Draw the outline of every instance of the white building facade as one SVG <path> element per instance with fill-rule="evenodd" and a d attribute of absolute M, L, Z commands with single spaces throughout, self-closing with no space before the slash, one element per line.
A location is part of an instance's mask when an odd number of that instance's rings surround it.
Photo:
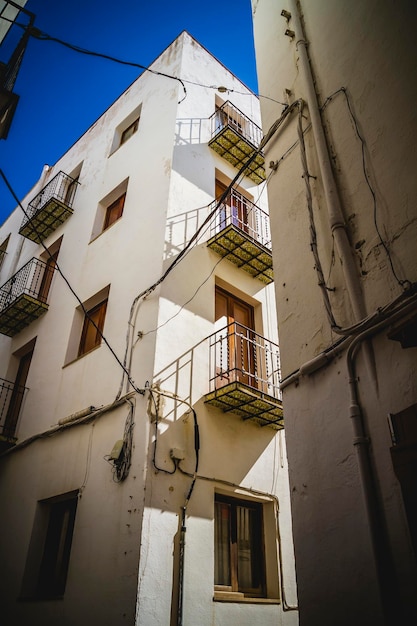
<path fill-rule="evenodd" d="M 260 152 L 259 105 L 256 97 L 188 34 L 183 32 L 95 123 L 53 166 L 45 167 L 40 180 L 0 229 L 1 466 L 0 490 L 4 504 L 1 518 L 2 606 L 5 626 L 49 624 L 227 625 L 297 625 L 298 619 L 283 416 L 278 382 L 280 374 L 264 161 Z"/>
<path fill-rule="evenodd" d="M 282 389 L 286 426 L 297 577 L 301 625 L 331 626 L 416 623 L 416 595 L 417 511 L 416 490 L 417 463 L 416 310 L 417 256 L 415 250 L 417 218 L 417 186 L 414 168 L 417 141 L 416 88 L 415 5 L 410 2 L 348 2 L 252 0 L 263 129 L 274 131 L 265 149 L 265 159 L 272 174 L 268 185 L 277 303 L 282 371 Z"/>

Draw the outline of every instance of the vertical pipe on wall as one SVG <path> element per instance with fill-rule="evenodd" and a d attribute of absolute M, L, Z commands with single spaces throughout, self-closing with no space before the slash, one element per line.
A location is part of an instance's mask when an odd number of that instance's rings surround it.
<path fill-rule="evenodd" d="M 299 54 L 300 67 L 305 86 L 306 96 L 312 127 L 329 217 L 330 225 L 342 263 L 342 267 L 352 308 L 356 322 L 366 317 L 366 311 L 355 261 L 347 234 L 347 228 L 343 213 L 338 190 L 332 168 L 327 142 L 324 131 L 314 83 L 314 79 L 307 49 L 307 42 L 305 38 L 299 10 L 299 4 L 297 0 L 289 0 L 291 11 L 291 26 L 295 34 L 296 47 Z"/>

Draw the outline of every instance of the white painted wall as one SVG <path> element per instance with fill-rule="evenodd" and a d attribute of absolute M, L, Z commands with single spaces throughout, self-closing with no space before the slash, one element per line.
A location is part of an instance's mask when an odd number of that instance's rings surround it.
<path fill-rule="evenodd" d="M 379 592 L 353 437 L 345 349 L 332 363 L 310 375 L 303 375 L 299 368 L 338 341 L 326 317 L 310 246 L 308 213 L 299 146 L 286 153 L 297 140 L 297 119 L 295 113 L 266 147 L 266 162 L 280 162 L 268 185 L 283 378 L 296 374 L 283 393 L 289 459 L 296 561 L 301 625 L 332 625 L 382 623 L 382 612 L 389 616 L 386 623 L 415 621 L 416 612 L 414 592 L 416 568 L 399 484 L 394 474 L 390 455 L 391 439 L 386 417 L 417 402 L 415 348 L 404 349 L 381 332 L 372 339 L 375 372 L 364 362 L 363 348 L 355 360 L 360 402 L 366 431 L 369 435 L 383 521 L 387 525 L 388 547 L 377 554 L 392 552 L 392 564 L 381 569 L 390 591 Z M 411 2 L 395 5 L 373 1 L 332 3 L 321 1 L 300 2 L 319 104 L 327 103 L 322 117 L 360 285 L 368 316 L 397 298 L 404 290 L 399 281 L 416 282 L 417 258 L 415 254 L 417 186 L 412 164 L 416 154 L 416 82 L 411 80 L 417 58 L 414 42 L 415 10 Z M 345 281 L 343 264 L 332 238 L 314 134 L 310 126 L 310 108 L 300 60 L 301 36 L 287 37 L 284 30 L 294 30 L 294 20 L 286 21 L 280 11 L 296 12 L 295 1 L 252 0 L 260 95 L 264 131 L 278 118 L 284 108 L 272 100 L 291 103 L 301 97 L 305 102 L 303 123 L 312 191 L 319 253 L 335 318 L 342 328 L 355 322 Z M 376 222 L 390 253 L 389 259 L 376 231 L 373 200 L 364 176 L 360 143 L 343 94 L 327 99 L 343 86 L 347 89 L 359 130 L 365 141 L 366 171 L 376 195 Z M 390 257 L 397 276 L 391 271 Z"/>
<path fill-rule="evenodd" d="M 265 288 L 262 283 L 216 255 L 206 247 L 207 232 L 178 266 L 137 308 L 132 325 L 133 348 L 128 354 L 132 378 L 140 388 L 158 381 L 162 390 L 176 393 L 186 404 L 168 399 L 161 406 L 156 466 L 173 471 L 170 449 L 184 449 L 183 470 L 194 474 L 195 463 L 193 419 L 188 404 L 196 409 L 201 439 L 199 475 L 187 509 L 183 624 L 281 624 L 295 626 L 298 621 L 297 611 L 283 611 L 283 586 L 287 604 L 297 605 L 284 434 L 204 405 L 204 394 L 208 393 L 209 365 L 208 337 L 214 330 L 214 285 L 228 286 L 256 306 L 256 331 L 277 342 L 273 285 Z M 136 623 L 142 626 L 176 624 L 177 561 L 179 517 L 192 481 L 178 470 L 171 475 L 156 470 L 152 463 L 155 430 L 149 394 L 136 397 L 133 461 L 127 481 L 117 485 L 104 458 L 122 436 L 128 404 L 108 412 L 94 422 L 39 441 L 4 457 L 0 493 L 14 494 L 0 523 L 3 537 L 12 526 L 18 528 L 9 547 L 4 544 L 2 556 L 8 562 L 14 553 L 12 573 L 5 587 L 9 626 L 30 620 L 32 624 Z M 141 76 L 51 168 L 40 188 L 60 170 L 70 173 L 83 163 L 72 217 L 44 242 L 47 247 L 63 235 L 58 263 L 83 302 L 110 284 L 104 333 L 119 358 L 123 359 L 130 308 L 134 298 L 160 277 L 208 213 L 207 205 L 214 200 L 215 168 L 232 180 L 236 171 L 206 145 L 210 136 L 208 117 L 215 111 L 215 89 L 188 84 L 185 101 L 180 84 L 148 74 Z M 0 337 L 2 355 L 0 376 L 13 379 L 18 364 L 11 355 L 37 335 L 36 347 L 27 383 L 29 389 L 18 429 L 19 442 L 56 424 L 58 420 L 90 405 L 109 405 L 119 393 L 131 390 L 121 385 L 121 369 L 105 345 L 75 361 L 68 358 L 68 344 L 77 303 L 57 273 L 51 286 L 49 312 L 13 338 Z M 266 498 L 269 522 L 268 597 L 281 599 L 277 604 L 213 602 L 214 495 L 216 488 L 233 493 L 238 487 L 248 496 Z M 63 602 L 15 604 L 29 543 L 36 500 L 84 486 L 78 507 L 68 583 Z M 222 85 L 245 92 L 229 96 L 244 113 L 259 123 L 259 105 L 252 93 L 185 32 L 155 61 L 153 68 L 208 85 Z M 40 247 L 25 240 L 22 249 L 18 229 L 22 218 L 18 208 L 0 229 L 0 241 L 12 233 L 6 261 L 0 277 L 5 280 L 28 259 L 41 253 Z M 128 177 L 127 196 L 122 218 L 96 237 L 99 202 Z M 115 129 L 141 103 L 139 130 L 109 157 Z M 245 178 L 240 184 L 262 209 L 267 210 L 266 192 Z M 275 506 L 279 524 L 274 522 Z"/>

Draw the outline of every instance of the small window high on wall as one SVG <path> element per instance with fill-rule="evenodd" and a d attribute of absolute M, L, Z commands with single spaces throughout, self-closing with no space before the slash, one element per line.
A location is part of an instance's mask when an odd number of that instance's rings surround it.
<path fill-rule="evenodd" d="M 112 226 L 122 217 L 125 207 L 128 184 L 128 179 L 125 179 L 113 189 L 99 202 L 94 222 L 91 240 L 93 240 Z"/>
<path fill-rule="evenodd" d="M 106 210 L 105 218 L 103 226 L 103 230 L 105 230 L 115 222 L 122 216 L 125 201 L 126 193 L 124 193 L 108 206 Z"/>
<path fill-rule="evenodd" d="M 115 129 L 115 130 L 109 156 L 110 156 L 119 149 L 118 148 L 127 143 L 130 138 L 138 131 L 142 105 L 138 105 Z"/>
<path fill-rule="evenodd" d="M 69 339 L 68 347 L 64 365 L 67 365 L 81 357 L 88 354 L 100 346 L 102 342 L 102 338 L 107 310 L 110 287 L 110 284 L 95 294 L 75 309 L 74 317 Z"/>
<path fill-rule="evenodd" d="M 107 306 L 107 299 L 87 311 L 87 312 L 84 318 L 78 354 L 78 356 L 82 356 L 101 344 L 105 317 Z"/>

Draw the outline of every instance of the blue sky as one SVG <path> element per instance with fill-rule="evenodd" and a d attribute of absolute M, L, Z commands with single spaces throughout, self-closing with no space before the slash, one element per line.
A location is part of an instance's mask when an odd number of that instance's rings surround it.
<path fill-rule="evenodd" d="M 185 29 L 256 93 L 257 86 L 250 0 L 213 0 L 199 3 L 194 0 L 74 0 L 66 3 L 54 0 L 28 0 L 25 8 L 36 15 L 35 26 L 49 35 L 81 47 L 147 66 Z M 75 52 L 56 43 L 31 38 L 28 45 L 14 90 L 21 97 L 7 140 L 0 140 L 0 164 L 18 197 L 23 198 L 40 176 L 44 164 L 53 164 L 139 74 L 140 70 Z M 16 205 L 4 183 L 0 179 L 0 225 Z M 1 61 L 7 60 L 6 41 L 0 54 Z"/>

